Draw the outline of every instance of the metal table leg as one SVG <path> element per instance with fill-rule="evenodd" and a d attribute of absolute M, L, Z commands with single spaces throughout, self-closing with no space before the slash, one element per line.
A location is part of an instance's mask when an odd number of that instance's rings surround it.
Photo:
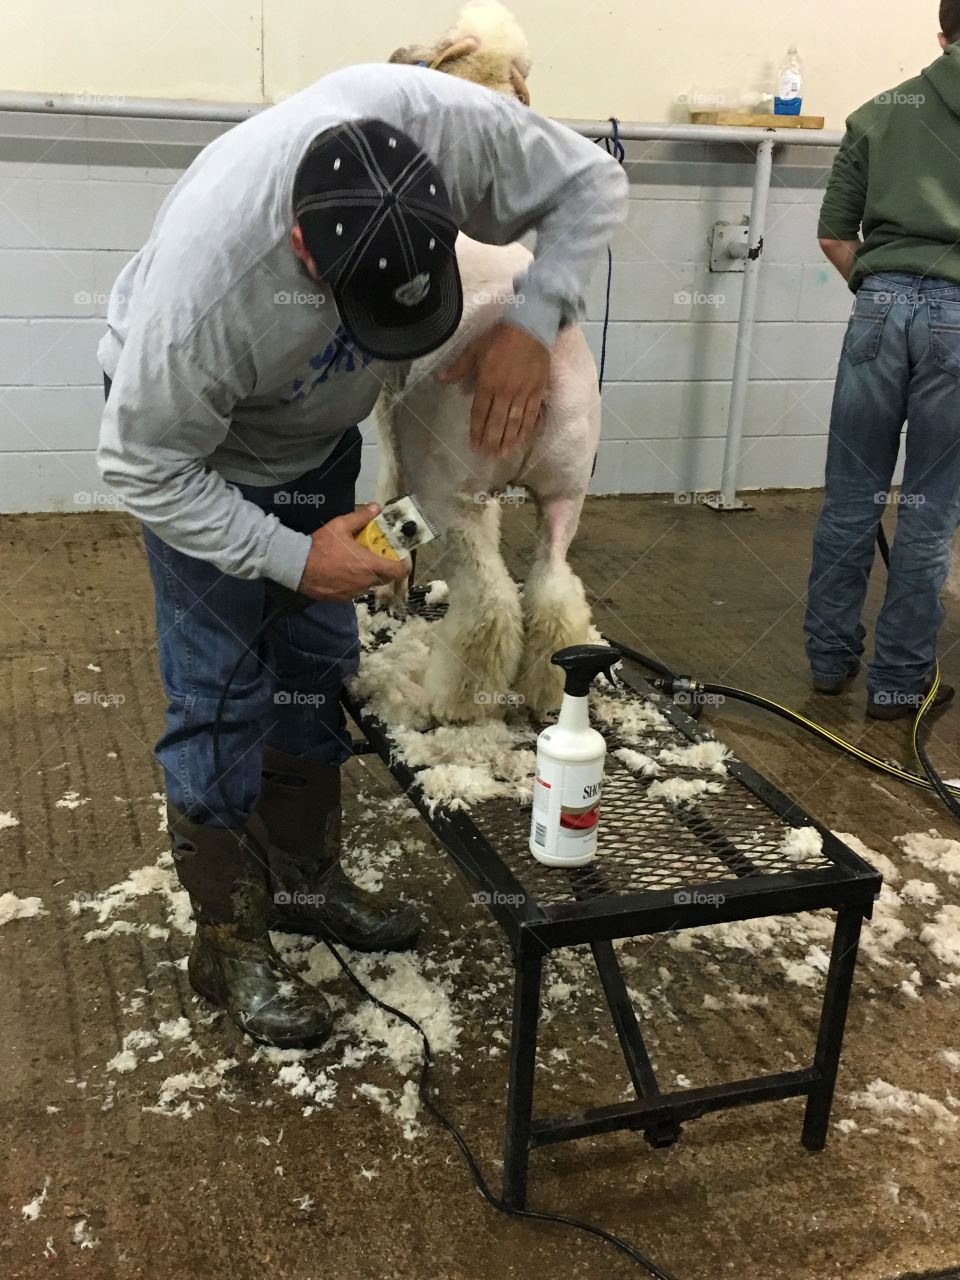
<path fill-rule="evenodd" d="M 540 951 L 521 944 L 514 955 L 515 979 L 504 1158 L 503 1199 L 510 1208 L 525 1208 L 536 1055 L 541 994 L 542 955 Z"/>
<path fill-rule="evenodd" d="M 810 1151 L 819 1151 L 825 1147 L 830 1116 L 838 1072 L 864 914 L 861 907 L 846 907 L 839 911 L 825 993 L 815 1060 L 815 1066 L 820 1078 L 811 1088 L 806 1109 L 802 1138 L 803 1145 Z"/>
<path fill-rule="evenodd" d="M 613 945 L 608 940 L 591 944 L 591 949 L 636 1094 L 641 1099 L 659 1096 L 660 1089 Z M 645 1131 L 646 1140 L 653 1146 L 659 1148 L 672 1145 L 680 1138 L 680 1124 L 671 1122 L 653 1126 Z"/>

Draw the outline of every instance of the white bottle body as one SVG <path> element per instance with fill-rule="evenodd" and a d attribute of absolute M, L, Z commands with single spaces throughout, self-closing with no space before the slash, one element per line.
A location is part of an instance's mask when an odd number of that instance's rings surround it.
<path fill-rule="evenodd" d="M 604 738 L 588 724 L 587 699 L 565 695 L 559 723 L 544 730 L 538 739 L 530 845 L 534 857 L 543 864 L 555 867 L 575 867 L 587 864 L 596 856 L 606 745 Z"/>

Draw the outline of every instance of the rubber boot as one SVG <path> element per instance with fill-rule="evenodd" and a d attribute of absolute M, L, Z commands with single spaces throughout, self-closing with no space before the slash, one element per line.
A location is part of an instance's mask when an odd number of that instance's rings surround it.
<path fill-rule="evenodd" d="M 354 885 L 341 867 L 341 768 L 301 759 L 268 747 L 264 750 L 262 790 L 256 811 L 269 831 L 272 892 L 271 928 L 325 938 L 360 951 L 397 951 L 413 946 L 421 928 L 420 916 L 411 904 L 385 902 Z"/>
<path fill-rule="evenodd" d="M 187 969 L 192 988 L 224 1010 L 237 1027 L 258 1042 L 279 1048 L 312 1048 L 324 1043 L 334 1023 L 331 1009 L 321 992 L 305 983 L 276 953 L 269 935 L 268 875 L 262 854 L 268 839 L 264 824 L 254 817 L 242 828 L 226 829 L 193 823 L 168 804 L 168 821 L 177 876 L 190 896 L 196 920 L 196 931 Z"/>

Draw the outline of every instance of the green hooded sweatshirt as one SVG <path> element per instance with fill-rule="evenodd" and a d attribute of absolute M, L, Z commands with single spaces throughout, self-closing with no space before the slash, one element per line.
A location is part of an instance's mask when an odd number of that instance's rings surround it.
<path fill-rule="evenodd" d="M 960 285 L 960 44 L 954 44 L 920 75 L 864 105 L 849 118 L 845 137 L 833 167 L 822 209 L 819 230 L 820 238 L 853 241 L 864 235 L 850 282 L 854 292 L 869 274 L 897 272 L 944 278 Z"/>

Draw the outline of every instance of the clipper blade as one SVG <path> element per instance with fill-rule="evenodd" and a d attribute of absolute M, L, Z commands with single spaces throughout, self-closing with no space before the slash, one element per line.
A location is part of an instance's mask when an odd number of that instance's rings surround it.
<path fill-rule="evenodd" d="M 356 541 L 378 555 L 393 559 L 401 559 L 437 538 L 440 532 L 422 509 L 413 494 L 407 494 L 392 500 L 385 505 L 377 517 L 357 535 Z"/>

